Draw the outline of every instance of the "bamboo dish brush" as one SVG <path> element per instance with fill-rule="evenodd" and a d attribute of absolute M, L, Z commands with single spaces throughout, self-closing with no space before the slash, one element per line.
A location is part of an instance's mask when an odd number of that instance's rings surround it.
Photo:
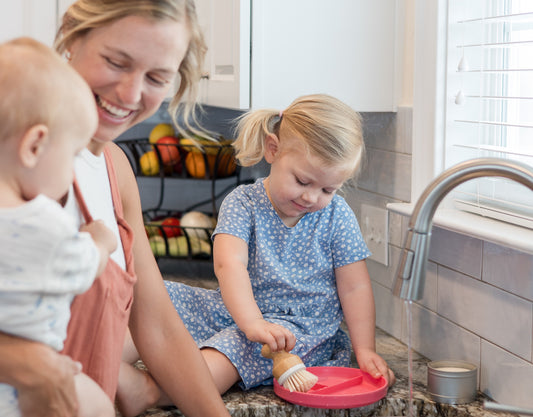
<path fill-rule="evenodd" d="M 269 346 L 266 343 L 262 348 L 261 353 L 263 357 L 273 360 L 273 375 L 280 385 L 291 392 L 307 392 L 315 385 L 319 377 L 306 370 L 306 368 L 302 361 L 298 356 L 285 351 L 276 352 L 272 352 Z"/>

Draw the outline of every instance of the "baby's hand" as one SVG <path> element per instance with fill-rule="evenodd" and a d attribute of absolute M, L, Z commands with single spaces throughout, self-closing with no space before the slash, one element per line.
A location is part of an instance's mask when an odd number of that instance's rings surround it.
<path fill-rule="evenodd" d="M 375 378 L 378 378 L 382 376 L 387 380 L 388 386 L 392 386 L 395 382 L 395 376 L 392 370 L 388 366 L 386 362 L 375 352 L 371 349 L 357 349 L 356 354 L 357 362 L 361 370 L 365 371 L 371 375 Z"/>
<path fill-rule="evenodd" d="M 263 319 L 257 319 L 252 322 L 245 331 L 245 333 L 248 339 L 254 342 L 258 342 L 262 344 L 268 344 L 272 352 L 283 350 L 289 351 L 294 348 L 296 341 L 294 334 L 286 328 L 280 325 L 269 322 Z"/>
<path fill-rule="evenodd" d="M 80 231 L 87 232 L 90 234 L 94 241 L 97 246 L 105 251 L 109 254 L 113 252 L 117 247 L 117 240 L 113 232 L 106 226 L 102 220 L 95 220 L 90 223 L 80 226 Z"/>

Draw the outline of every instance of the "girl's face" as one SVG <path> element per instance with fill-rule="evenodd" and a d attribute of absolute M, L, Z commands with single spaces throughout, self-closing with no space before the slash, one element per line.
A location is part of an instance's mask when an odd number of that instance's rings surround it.
<path fill-rule="evenodd" d="M 288 139 L 292 141 L 288 149 L 280 150 L 278 138 L 274 135 L 270 135 L 267 139 L 265 158 L 271 165 L 271 170 L 265 184 L 269 198 L 274 208 L 281 219 L 287 226 L 291 227 L 295 225 L 301 217 L 308 213 L 320 210 L 328 205 L 337 191 L 348 177 L 348 170 L 344 167 L 326 165 L 319 157 L 309 154 L 301 143 L 297 146 L 300 139 Z"/>
<path fill-rule="evenodd" d="M 187 24 L 170 20 L 152 20 L 137 16 L 128 16 L 103 27 L 93 29 L 84 36 L 74 41 L 70 48 L 70 63 L 88 83 L 96 99 L 99 121 L 99 125 L 90 148 L 94 151 L 102 148 L 105 143 L 113 140 L 128 129 L 146 119 L 155 113 L 173 85 L 179 67 L 187 51 L 190 37 Z"/>

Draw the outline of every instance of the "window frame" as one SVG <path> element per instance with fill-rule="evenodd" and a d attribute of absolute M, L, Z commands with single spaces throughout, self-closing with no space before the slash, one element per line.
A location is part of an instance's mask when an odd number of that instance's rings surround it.
<path fill-rule="evenodd" d="M 411 203 L 393 203 L 386 205 L 390 211 L 403 215 L 410 215 L 422 192 L 445 167 L 446 86 L 447 24 L 447 14 L 448 4 L 447 0 L 438 0 L 434 1 L 415 1 L 414 6 L 415 16 L 413 78 L 413 117 L 411 191 Z M 448 199 L 441 203 L 433 220 L 433 224 L 455 232 L 468 235 L 528 253 L 533 253 L 533 230 L 512 225 L 504 222 L 457 210 Z"/>

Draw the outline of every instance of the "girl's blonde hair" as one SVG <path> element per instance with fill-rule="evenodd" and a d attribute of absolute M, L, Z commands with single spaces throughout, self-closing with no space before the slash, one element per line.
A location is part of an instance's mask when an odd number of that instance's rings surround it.
<path fill-rule="evenodd" d="M 179 22 L 184 22 L 188 27 L 191 36 L 187 52 L 178 70 L 180 77 L 179 86 L 169 105 L 169 112 L 176 127 L 184 133 L 178 122 L 178 118 L 181 112 L 183 122 L 187 129 L 194 131 L 199 124 L 195 112 L 199 81 L 207 48 L 198 21 L 194 0 L 78 0 L 70 6 L 63 16 L 62 23 L 57 33 L 54 46 L 59 53 L 64 54 L 73 42 L 86 34 L 93 29 L 105 26 L 123 18 L 134 15 L 156 20 L 170 19 Z M 183 104 L 181 98 L 185 98 Z"/>
<path fill-rule="evenodd" d="M 354 176 L 359 169 L 364 153 L 364 147 L 361 118 L 359 114 L 341 101 L 331 96 L 323 94 L 303 96 L 293 101 L 289 107 L 281 112 L 277 110 L 257 110 L 246 113 L 239 119 L 237 127 L 238 137 L 234 144 L 237 159 L 242 166 L 251 166 L 261 161 L 264 155 L 265 138 L 270 134 L 275 134 L 279 139 L 283 149 L 284 137 L 289 134 L 294 134 L 300 138 L 307 149 L 312 155 L 317 156 L 328 165 L 347 165 L 351 167 L 349 176 Z"/>

